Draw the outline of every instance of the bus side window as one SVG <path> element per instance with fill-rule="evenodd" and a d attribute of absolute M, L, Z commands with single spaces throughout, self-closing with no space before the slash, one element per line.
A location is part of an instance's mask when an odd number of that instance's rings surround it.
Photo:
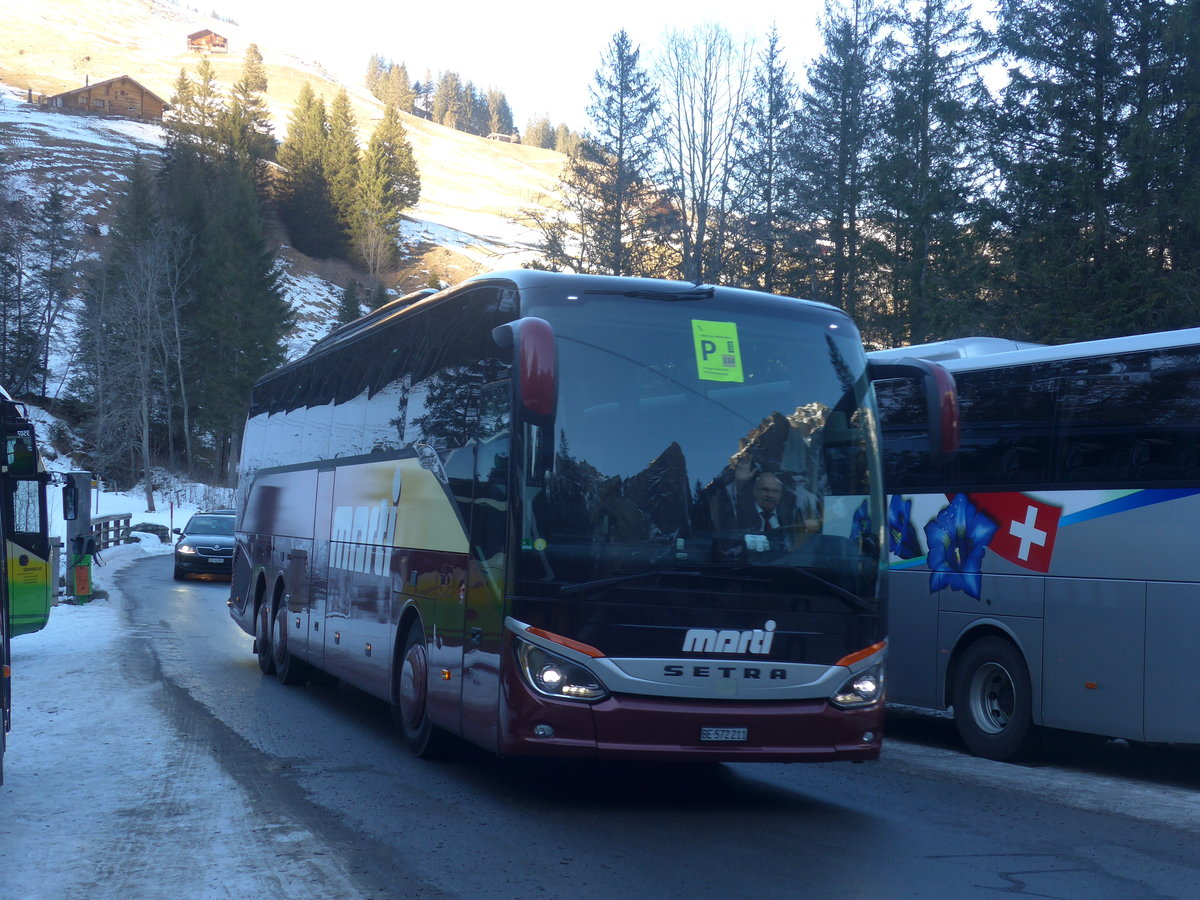
<path fill-rule="evenodd" d="M 929 432 L 921 386 L 916 379 L 894 378 L 875 381 L 874 386 L 881 428 L 883 435 L 883 461 L 887 491 L 902 491 L 931 485 L 937 480 L 929 452 Z"/>
<path fill-rule="evenodd" d="M 1130 482 L 1135 476 L 1133 469 L 1138 430 L 1144 428 L 1154 395 L 1148 352 L 1137 352 L 1064 363 L 1055 424 L 1059 434 L 1059 478 L 1070 485 L 1095 484 L 1107 486 Z M 1143 455 L 1150 446 L 1147 442 L 1138 455 Z"/>
<path fill-rule="evenodd" d="M 7 465 L 11 476 L 19 478 L 31 477 L 35 475 L 37 470 L 36 459 L 28 439 L 20 435 L 8 437 L 7 456 Z"/>
<path fill-rule="evenodd" d="M 962 427 L 961 440 L 950 483 L 956 487 L 994 486 L 1009 489 L 1024 484 L 1037 484 L 1044 479 L 1050 456 L 1050 424 L 1053 414 L 1053 370 L 1047 366 L 988 369 L 956 374 Z"/>

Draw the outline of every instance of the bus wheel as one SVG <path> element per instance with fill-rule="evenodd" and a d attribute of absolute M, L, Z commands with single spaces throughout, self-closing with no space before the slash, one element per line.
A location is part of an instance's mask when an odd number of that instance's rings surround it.
<path fill-rule="evenodd" d="M 275 665 L 270 645 L 271 621 L 271 612 L 269 604 L 264 601 L 260 606 L 256 615 L 255 628 L 255 649 L 260 669 L 264 675 L 274 673 Z"/>
<path fill-rule="evenodd" d="M 271 652 L 276 676 L 281 683 L 288 685 L 299 684 L 307 680 L 306 664 L 291 653 L 288 644 L 288 611 L 285 604 L 280 603 L 274 616 L 274 625 L 271 638 Z"/>
<path fill-rule="evenodd" d="M 413 621 L 406 632 L 393 692 L 392 716 L 413 755 L 424 758 L 437 757 L 443 749 L 444 735 L 431 724 L 428 708 L 429 665 L 423 630 L 419 622 Z"/>
<path fill-rule="evenodd" d="M 958 731 L 969 750 L 977 756 L 1003 761 L 1019 759 L 1030 754 L 1036 746 L 1037 734 L 1032 722 L 1032 690 L 1028 668 L 1019 651 L 1010 641 L 999 637 L 986 637 L 969 646 L 956 666 L 953 688 L 954 719 Z"/>

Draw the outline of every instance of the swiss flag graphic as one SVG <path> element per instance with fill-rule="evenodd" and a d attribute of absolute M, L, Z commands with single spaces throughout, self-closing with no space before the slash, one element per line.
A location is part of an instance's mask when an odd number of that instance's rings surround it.
<path fill-rule="evenodd" d="M 989 549 L 1008 561 L 1028 569 L 1044 573 L 1049 570 L 1062 508 L 1034 500 L 1020 493 L 988 493 L 984 494 L 967 494 L 970 501 L 997 524 L 997 530 L 989 545 Z"/>

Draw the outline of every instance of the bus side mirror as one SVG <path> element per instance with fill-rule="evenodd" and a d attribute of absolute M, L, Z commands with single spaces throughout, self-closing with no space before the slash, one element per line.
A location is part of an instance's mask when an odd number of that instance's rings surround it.
<path fill-rule="evenodd" d="M 957 390 L 952 374 L 937 363 L 915 358 L 905 358 L 895 362 L 883 363 L 869 363 L 868 372 L 871 380 L 902 379 L 917 380 L 923 384 L 926 411 L 930 440 L 930 452 L 933 460 L 944 460 L 956 453 L 959 446 L 960 428 Z"/>
<path fill-rule="evenodd" d="M 512 350 L 513 376 L 516 415 L 520 420 L 533 425 L 550 427 L 554 421 L 557 404 L 557 358 L 553 328 L 546 320 L 536 317 L 527 317 L 496 327 L 492 332 L 493 341 L 501 347 Z"/>
<path fill-rule="evenodd" d="M 63 515 L 64 520 L 69 521 L 75 521 L 78 516 L 78 498 L 79 494 L 78 489 L 72 476 L 67 476 L 62 491 Z"/>

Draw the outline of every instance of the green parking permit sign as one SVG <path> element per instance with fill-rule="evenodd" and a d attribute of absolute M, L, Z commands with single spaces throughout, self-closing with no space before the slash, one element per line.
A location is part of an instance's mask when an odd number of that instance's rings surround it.
<path fill-rule="evenodd" d="M 699 379 L 723 382 L 744 382 L 736 323 L 699 320 L 692 320 L 694 344 Z"/>

